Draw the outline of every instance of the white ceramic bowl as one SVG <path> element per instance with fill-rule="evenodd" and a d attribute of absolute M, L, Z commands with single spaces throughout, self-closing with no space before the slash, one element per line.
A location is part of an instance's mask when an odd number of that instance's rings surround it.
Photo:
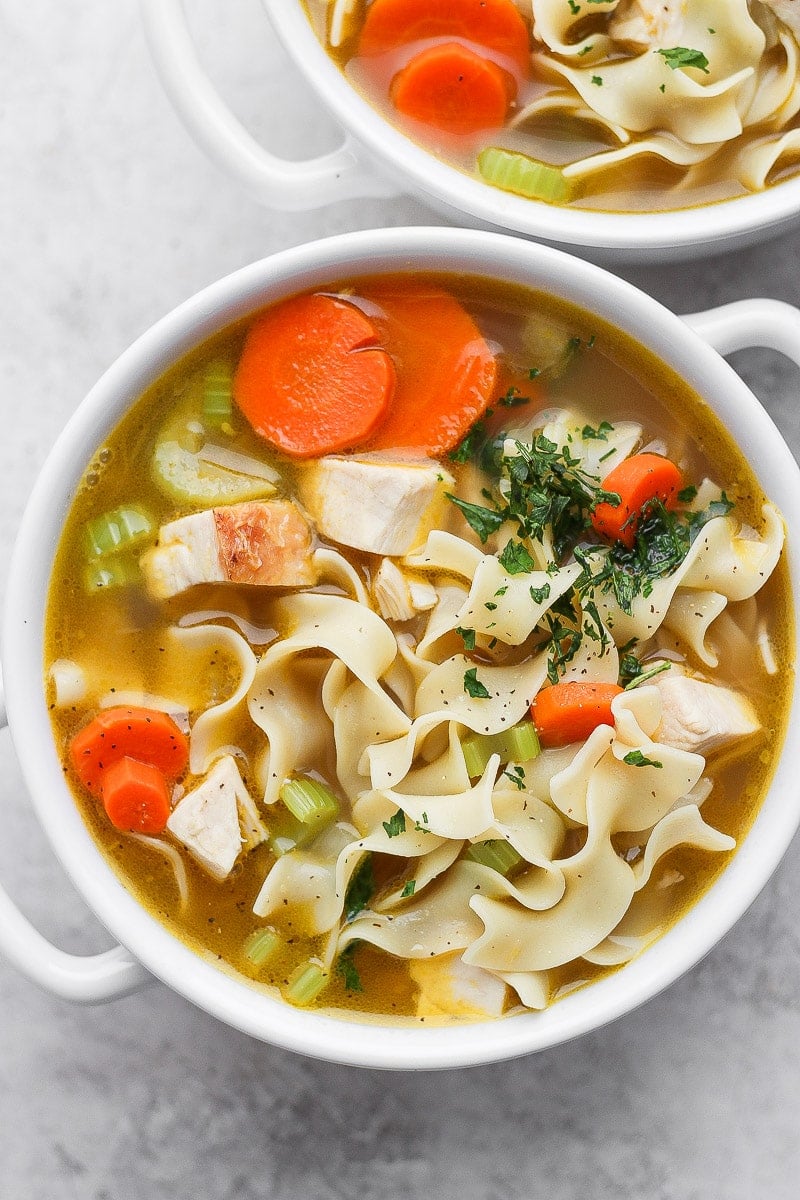
<path fill-rule="evenodd" d="M 295 211 L 319 208 L 335 200 L 414 194 L 457 223 L 510 231 L 572 249 L 609 263 L 670 261 L 725 251 L 775 236 L 800 221 L 800 176 L 761 192 L 719 204 L 673 212 L 614 214 L 559 207 L 521 198 L 489 186 L 440 161 L 382 118 L 349 83 L 316 38 L 299 0 L 263 0 L 273 28 L 298 71 L 297 89 L 307 84 L 347 134 L 340 150 L 302 162 L 281 160 L 259 145 L 232 115 L 206 77 L 197 57 L 183 13 L 184 0 L 141 0 L 151 50 L 167 93 L 196 141 L 225 172 L 233 175 L 250 194 L 270 207 Z"/>
<path fill-rule="evenodd" d="M 655 352 L 705 397 L 747 454 L 763 487 L 784 513 L 789 528 L 788 555 L 795 591 L 800 587 L 800 472 L 782 438 L 754 396 L 704 337 L 725 352 L 753 344 L 774 346 L 800 359 L 800 312 L 776 301 L 747 301 L 683 321 L 636 289 L 599 268 L 534 243 L 480 231 L 416 228 L 348 234 L 286 251 L 230 275 L 187 301 L 142 336 L 107 372 L 78 408 L 47 460 L 26 509 L 11 565 L 2 639 L 8 723 L 36 813 L 69 877 L 120 946 L 98 957 L 77 958 L 49 946 L 0 890 L 0 951 L 30 977 L 58 995 L 84 1002 L 108 999 L 142 985 L 154 975 L 216 1017 L 260 1039 L 325 1059 L 383 1068 L 441 1068 L 492 1061 L 542 1049 L 602 1025 L 654 995 L 700 959 L 731 926 L 757 894 L 784 853 L 800 819 L 796 763 L 800 757 L 800 709 L 795 700 L 784 754 L 755 823 L 719 881 L 671 931 L 619 972 L 569 996 L 544 1011 L 488 1023 L 432 1029 L 357 1024 L 295 1009 L 222 971 L 178 941 L 127 892 L 91 838 L 63 777 L 50 726 L 43 679 L 43 631 L 47 588 L 61 524 L 86 463 L 137 397 L 177 358 L 215 332 L 256 309 L 296 291 L 363 274 L 430 269 L 504 279 L 559 296 L 614 323 Z"/>

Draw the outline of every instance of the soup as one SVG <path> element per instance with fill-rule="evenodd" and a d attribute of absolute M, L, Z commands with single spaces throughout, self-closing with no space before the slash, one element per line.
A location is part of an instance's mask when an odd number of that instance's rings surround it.
<path fill-rule="evenodd" d="M 174 366 L 138 401 L 87 465 L 58 547 L 48 602 L 46 658 L 53 727 L 74 797 L 94 837 L 128 887 L 152 913 L 201 955 L 296 1004 L 352 1017 L 429 1023 L 494 1017 L 540 1007 L 628 962 L 680 917 L 717 876 L 754 818 L 784 733 L 794 656 L 782 522 L 735 445 L 699 397 L 660 362 L 600 319 L 537 293 L 481 279 L 410 274 L 352 280 L 287 300 L 217 335 Z"/>
<path fill-rule="evenodd" d="M 610 211 L 662 211 L 712 203 L 758 191 L 795 173 L 800 155 L 800 13 L 794 0 L 505 0 L 462 0 L 448 4 L 415 0 L 308 0 L 309 17 L 321 41 L 352 83 L 390 121 L 442 159 L 496 187 L 550 203 Z"/>

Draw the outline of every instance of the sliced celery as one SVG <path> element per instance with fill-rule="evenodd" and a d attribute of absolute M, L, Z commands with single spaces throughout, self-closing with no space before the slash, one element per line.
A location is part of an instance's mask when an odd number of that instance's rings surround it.
<path fill-rule="evenodd" d="M 319 964 L 310 961 L 301 964 L 293 971 L 283 992 L 284 999 L 293 1004 L 300 1007 L 306 1007 L 312 1003 L 327 984 L 329 976 Z"/>
<path fill-rule="evenodd" d="M 223 360 L 214 360 L 207 368 L 204 377 L 202 412 L 202 420 L 207 425 L 218 429 L 229 423 L 233 415 L 232 370 L 230 364 Z"/>
<path fill-rule="evenodd" d="M 90 562 L 84 570 L 84 586 L 86 591 L 92 593 L 110 589 L 129 586 L 140 582 L 140 574 L 137 563 L 122 555 L 110 559 L 108 562 Z"/>
<path fill-rule="evenodd" d="M 296 817 L 281 806 L 276 806 L 269 821 L 269 845 L 273 854 L 279 858 L 297 848 L 301 848 L 311 842 L 319 831 L 317 827 L 302 824 Z"/>
<path fill-rule="evenodd" d="M 316 831 L 335 820 L 338 814 L 339 807 L 337 798 L 325 785 L 312 778 L 286 780 L 280 791 L 280 798 L 290 813 L 304 826 L 312 826 Z"/>
<path fill-rule="evenodd" d="M 466 768 L 471 778 L 482 775 L 493 754 L 499 754 L 502 763 L 526 763 L 537 757 L 541 751 L 537 732 L 531 720 L 524 720 L 509 729 L 493 735 L 471 735 L 465 738 L 462 744 Z"/>
<path fill-rule="evenodd" d="M 572 199 L 573 191 L 571 183 L 564 175 L 560 168 L 554 167 L 519 153 L 492 147 L 482 151 L 478 157 L 478 170 L 484 181 L 503 190 L 509 191 L 526 197 L 556 203 L 563 203 Z"/>
<path fill-rule="evenodd" d="M 84 544 L 87 556 L 91 560 L 97 560 L 124 550 L 132 549 L 144 542 L 150 537 L 153 531 L 153 524 L 148 514 L 139 506 L 129 505 L 120 507 L 97 517 L 87 523 L 84 534 Z"/>
<path fill-rule="evenodd" d="M 177 441 L 165 440 L 156 445 L 152 462 L 152 472 L 155 483 L 167 496 L 178 503 L 207 505 L 232 504 L 248 500 L 268 497 L 274 494 L 276 489 L 270 481 L 237 473 L 203 460 L 196 454 L 183 448 Z"/>
<path fill-rule="evenodd" d="M 275 930 L 270 927 L 254 931 L 246 940 L 244 944 L 245 957 L 256 966 L 261 966 L 276 955 L 281 946 L 281 939 Z"/>
<path fill-rule="evenodd" d="M 488 867 L 507 877 L 525 861 L 519 853 L 505 839 L 488 839 L 472 844 L 466 851 L 464 857 L 469 860 Z"/>

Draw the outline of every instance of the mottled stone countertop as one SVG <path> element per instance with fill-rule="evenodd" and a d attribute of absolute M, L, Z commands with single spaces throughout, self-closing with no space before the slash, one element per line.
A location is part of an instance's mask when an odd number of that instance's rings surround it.
<path fill-rule="evenodd" d="M 794 1200 L 800 1176 L 800 849 L 796 841 L 775 876 L 744 918 L 704 962 L 653 1002 L 596 1034 L 525 1060 L 466 1071 L 407 1075 L 362 1071 L 312 1061 L 250 1041 L 159 986 L 105 1007 L 79 1008 L 51 998 L 0 961 L 0 1199 L 63 1200 L 371 1198 L 666 1200 Z M 200 155 L 171 110 L 150 63 L 134 0 L 111 4 L 0 0 L 1 282 L 0 293 L 0 589 L 4 589 L 9 551 L 35 474 L 70 413 L 106 366 L 149 324 L 202 285 L 272 250 L 363 225 L 440 222 L 416 201 L 343 203 L 312 214 L 276 215 L 246 199 Z M 274 43 L 257 0 L 225 4 L 194 0 L 191 5 L 202 53 L 236 112 L 274 148 L 291 155 L 335 145 L 337 136 Z M 0 735 L 0 880 L 36 925 L 65 949 L 89 953 L 110 941 L 67 882 L 28 807 L 8 733 Z M 800 304 L 800 232 L 762 247 L 716 260 L 623 272 L 678 312 L 747 296 L 772 296 Z M 734 362 L 777 420 L 796 453 L 800 449 L 797 369 L 771 352 L 746 352 Z"/>

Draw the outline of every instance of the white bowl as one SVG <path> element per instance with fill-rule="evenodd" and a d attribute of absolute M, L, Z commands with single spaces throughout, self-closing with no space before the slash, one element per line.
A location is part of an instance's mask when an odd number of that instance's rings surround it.
<path fill-rule="evenodd" d="M 456 223 L 510 231 L 572 249 L 609 263 L 670 261 L 725 251 L 770 238 L 796 224 L 800 216 L 800 176 L 758 193 L 703 207 L 659 213 L 608 213 L 553 206 L 500 191 L 442 162 L 387 122 L 349 83 L 316 38 L 299 0 L 263 0 L 273 28 L 304 81 L 347 133 L 343 146 L 333 153 L 300 162 L 281 160 L 259 145 L 231 114 L 205 76 L 196 55 L 183 12 L 184 0 L 141 0 L 150 47 L 167 93 L 196 141 L 224 171 L 234 176 L 249 193 L 270 207 L 294 211 L 319 208 L 336 200 L 414 194 Z"/>
<path fill-rule="evenodd" d="M 783 755 L 758 817 L 725 872 L 679 924 L 619 972 L 561 1000 L 542 1013 L 527 1013 L 493 1022 L 433 1029 L 359 1024 L 292 1008 L 195 954 L 162 926 L 123 886 L 90 836 L 64 778 L 50 727 L 43 676 L 46 593 L 62 522 L 81 474 L 98 446 L 138 397 L 176 359 L 215 332 L 253 310 L 302 289 L 366 274 L 429 269 L 503 279 L 561 297 L 610 321 L 656 353 L 705 398 L 745 451 L 763 487 L 784 513 L 789 530 L 788 555 L 795 592 L 800 584 L 800 472 L 778 431 L 749 389 L 690 324 L 726 351 L 754 344 L 771 345 L 800 357 L 800 312 L 776 301 L 748 301 L 683 321 L 630 285 L 589 264 L 534 243 L 480 231 L 417 228 L 349 234 L 289 250 L 232 274 L 190 299 L 154 326 L 117 360 L 81 404 L 51 452 L 26 509 L 11 565 L 3 634 L 3 655 L 8 721 L 35 811 L 54 849 L 79 892 L 121 946 L 103 955 L 79 959 L 50 947 L 0 890 L 0 950 L 28 975 L 59 996 L 89 1002 L 124 994 L 155 976 L 213 1015 L 254 1037 L 321 1058 L 366 1066 L 401 1069 L 454 1067 L 512 1057 L 554 1045 L 606 1023 L 658 992 L 699 960 L 732 925 L 758 893 L 786 850 L 800 819 L 796 763 L 800 757 L 800 710 L 795 699 Z"/>

